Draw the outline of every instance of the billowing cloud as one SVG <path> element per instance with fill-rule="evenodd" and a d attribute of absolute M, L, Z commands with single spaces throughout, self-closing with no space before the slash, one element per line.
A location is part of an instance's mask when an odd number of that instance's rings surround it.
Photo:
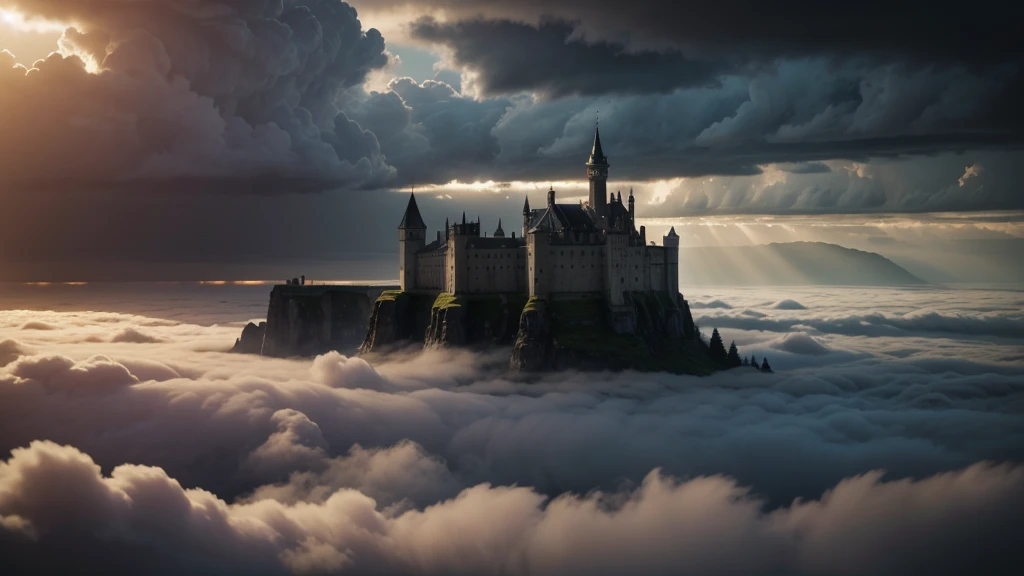
<path fill-rule="evenodd" d="M 473 83 L 485 94 L 502 94 L 531 91 L 555 97 L 571 94 L 597 94 L 667 92 L 680 87 L 716 84 L 718 76 L 729 69 L 722 64 L 691 60 L 678 53 L 643 52 L 639 53 L 628 52 L 623 46 L 608 43 L 588 44 L 580 38 L 572 38 L 574 28 L 566 22 L 548 21 L 536 27 L 507 20 L 492 21 L 474 20 L 444 23 L 426 16 L 411 24 L 411 34 L 419 40 L 443 45 L 451 50 L 454 65 L 471 71 Z"/>
<path fill-rule="evenodd" d="M 714 304 L 694 311 L 705 331 L 715 326 L 746 355 L 768 356 L 776 375 L 740 368 L 702 379 L 656 374 L 552 374 L 528 379 L 504 372 L 507 349 L 488 354 L 449 349 L 397 354 L 375 364 L 334 353 L 305 361 L 225 354 L 242 326 L 225 320 L 225 293 L 203 289 L 191 293 L 196 305 L 178 312 L 179 322 L 151 317 L 166 310 L 165 298 L 133 299 L 115 291 L 103 298 L 80 292 L 93 309 L 125 309 L 139 313 L 0 311 L 0 487 L 0 549 L 15 573 L 116 569 L 282 573 L 476 573 L 499 564 L 512 573 L 749 573 L 940 572 L 950 565 L 1012 567 L 1008 535 L 1019 531 L 1022 443 L 1019 333 L 977 329 L 977 325 L 1019 322 L 1019 294 L 1007 291 L 794 288 L 691 291 L 690 300 Z M 854 317 L 866 298 L 888 319 L 908 316 L 907 323 L 878 337 L 824 329 L 837 318 Z M 944 331 L 930 330 L 925 313 L 906 313 L 930 307 L 944 318 Z M 154 342 L 112 341 L 111 333 L 148 334 Z M 751 329 L 733 327 L 739 318 L 773 321 Z M 785 297 L 801 303 L 805 309 L 773 309 Z M 47 323 L 51 330 L 20 330 L 32 321 Z M 901 547 L 891 548 L 893 527 L 899 527 Z M 230 314 L 249 316 L 239 303 Z"/>
<path fill-rule="evenodd" d="M 45 441 L 14 450 L 9 460 L 0 464 L 0 528 L 7 536 L 0 543 L 8 556 L 18 549 L 15 567 L 50 572 L 63 568 L 92 569 L 112 566 L 111 557 L 142 550 L 134 565 L 140 569 L 188 569 L 193 573 L 222 572 L 225 566 L 252 573 L 343 573 L 438 574 L 486 572 L 498 565 L 511 574 L 730 572 L 738 574 L 784 573 L 809 574 L 858 572 L 943 571 L 953 565 L 1009 573 L 1020 560 L 1010 552 L 1008 535 L 1022 528 L 1015 510 L 1024 503 L 1024 468 L 983 464 L 917 481 L 884 482 L 878 471 L 844 480 L 817 500 L 803 501 L 765 514 L 762 502 L 727 478 L 713 477 L 680 482 L 652 471 L 635 492 L 620 494 L 565 495 L 550 501 L 528 488 L 477 486 L 427 508 L 393 515 L 377 509 L 375 501 L 356 491 L 340 490 L 321 503 L 285 504 L 271 499 L 231 505 L 200 489 L 185 489 L 161 468 L 122 464 L 107 477 L 85 453 Z M 57 538 L 76 545 L 62 554 L 47 557 L 39 547 Z M 893 548 L 890 535 L 895 528 L 901 536 L 899 548 Z"/>
<path fill-rule="evenodd" d="M 315 181 L 352 186 L 369 186 L 387 181 L 394 173 L 380 152 L 376 139 L 345 116 L 336 101 L 344 91 L 361 84 L 369 72 L 387 64 L 383 38 L 375 29 L 364 32 L 353 8 L 334 1 L 225 3 L 213 0 L 156 2 L 136 0 L 122 3 L 6 0 L 0 5 L 32 16 L 72 24 L 60 39 L 61 51 L 27 68 L 16 65 L 10 53 L 0 54 L 0 121 L 7 127 L 0 148 L 4 180 L 16 182 L 52 181 L 61 186 L 141 181 L 217 180 L 222 188 L 234 181 L 251 181 L 246 188 L 287 180 L 293 190 Z"/>

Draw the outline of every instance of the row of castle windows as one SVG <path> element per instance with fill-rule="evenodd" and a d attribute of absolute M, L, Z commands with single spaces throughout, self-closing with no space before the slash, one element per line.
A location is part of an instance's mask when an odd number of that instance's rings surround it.
<path fill-rule="evenodd" d="M 494 257 L 497 259 L 504 258 L 510 260 L 511 256 L 510 252 L 503 255 L 499 254 Z M 473 257 L 476 258 L 480 258 L 480 254 L 474 254 Z M 516 252 L 516 259 L 520 259 L 520 254 Z M 489 259 L 491 258 L 491 254 L 487 254 L 486 258 Z"/>

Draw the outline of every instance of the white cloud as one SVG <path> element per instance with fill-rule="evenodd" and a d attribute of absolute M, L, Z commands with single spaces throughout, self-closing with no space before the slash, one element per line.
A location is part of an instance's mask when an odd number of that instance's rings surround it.
<path fill-rule="evenodd" d="M 74 558 L 85 566 L 124 552 L 128 542 L 162 542 L 156 558 L 170 565 L 255 567 L 272 572 L 321 570 L 363 573 L 474 573 L 500 564 L 510 573 L 752 572 L 811 573 L 939 570 L 949 562 L 983 560 L 1008 549 L 984 535 L 1015 520 L 1001 514 L 1020 498 L 1021 468 L 974 463 L 1024 461 L 1020 412 L 1024 396 L 1018 339 L 1005 331 L 1019 315 L 1019 292 L 985 291 L 808 288 L 702 289 L 687 293 L 706 332 L 716 325 L 746 355 L 768 356 L 777 374 L 765 375 L 741 368 L 703 379 L 659 374 L 554 374 L 528 380 L 498 369 L 509 352 L 433 351 L 392 356 L 374 363 L 333 353 L 311 360 L 284 360 L 225 354 L 241 326 L 207 324 L 220 317 L 217 307 L 198 300 L 186 323 L 111 312 L 0 311 L 0 403 L 0 451 L 16 450 L 0 470 L 0 532 L 28 534 L 44 545 L 57 535 L 88 543 L 97 529 L 107 535 L 105 556 Z M 891 525 L 912 541 L 896 550 L 868 535 Z M 877 319 L 860 308 L 869 301 L 885 336 L 864 335 L 846 327 Z M 134 330 L 151 336 L 154 343 L 112 342 L 110 336 Z M 789 298 L 807 309 L 775 309 L 772 305 Z M 32 561 L 35 545 L 19 544 L 19 558 Z M 972 546 L 940 545 L 948 539 L 974 538 Z M 28 322 L 46 322 L 52 330 L 20 330 Z M 972 518 L 972 533 L 962 531 L 963 518 Z"/>

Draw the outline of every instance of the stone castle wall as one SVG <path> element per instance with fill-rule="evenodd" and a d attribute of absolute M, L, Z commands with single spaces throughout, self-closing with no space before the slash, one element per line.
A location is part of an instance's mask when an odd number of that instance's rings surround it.
<path fill-rule="evenodd" d="M 417 272 L 416 277 L 417 281 L 416 285 L 416 289 L 445 291 L 447 285 L 446 281 L 447 259 L 445 250 L 434 250 L 417 254 Z"/>
<path fill-rule="evenodd" d="M 604 284 L 605 271 L 604 267 L 605 247 L 598 244 L 565 244 L 545 243 L 544 247 L 533 247 L 535 276 L 543 279 L 546 293 L 566 293 L 601 292 Z"/>
<path fill-rule="evenodd" d="M 526 271 L 526 249 L 521 248 L 490 248 L 482 249 L 466 248 L 467 251 L 464 268 L 461 272 L 466 274 L 465 292 L 470 294 L 481 293 L 526 293 L 527 286 Z"/>

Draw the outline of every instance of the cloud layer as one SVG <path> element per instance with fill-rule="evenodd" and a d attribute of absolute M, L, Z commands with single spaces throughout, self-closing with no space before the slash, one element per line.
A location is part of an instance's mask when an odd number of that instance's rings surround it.
<path fill-rule="evenodd" d="M 130 308 L 140 313 L 8 311 L 0 313 L 0 450 L 11 453 L 0 466 L 0 546 L 14 554 L 19 572 L 60 571 L 70 564 L 113 570 L 113 560 L 142 571 L 159 561 L 167 570 L 374 573 L 474 573 L 498 564 L 510 573 L 710 573 L 838 573 L 959 572 L 964 565 L 1006 567 L 1007 535 L 1021 528 L 1013 511 L 1020 499 L 1024 399 L 1019 334 L 921 326 L 868 337 L 830 328 L 825 318 L 852 315 L 863 302 L 888 303 L 880 312 L 894 318 L 927 304 L 945 315 L 1011 317 L 1019 312 L 1019 292 L 823 288 L 692 292 L 697 320 L 706 331 L 715 325 L 745 353 L 768 358 L 778 373 L 768 376 L 743 368 L 702 379 L 656 374 L 557 374 L 529 381 L 503 372 L 507 351 L 486 355 L 451 350 L 397 355 L 375 366 L 333 353 L 308 362 L 226 355 L 241 323 L 217 324 L 234 289 L 196 292 L 184 323 L 153 318 L 167 304 L 111 294 L 107 301 L 89 300 L 94 310 Z M 730 328 L 727 318 L 776 319 L 793 318 L 758 330 Z M 804 307 L 774 307 L 787 297 Z M 51 329 L 22 329 L 33 322 Z"/>
<path fill-rule="evenodd" d="M 764 513 L 761 502 L 724 477 L 701 478 L 682 483 L 653 471 L 635 492 L 617 494 L 565 495 L 550 501 L 528 488 L 477 486 L 423 510 L 392 514 L 380 511 L 373 500 L 354 490 L 339 490 L 321 503 L 284 504 L 272 499 L 231 505 L 202 490 L 186 490 L 160 468 L 120 465 L 107 478 L 86 454 L 48 442 L 15 450 L 0 470 L 0 524 L 7 537 L 0 547 L 21 546 L 58 535 L 93 545 L 103 533 L 103 546 L 95 552 L 73 550 L 69 557 L 17 559 L 28 569 L 90 568 L 106 566 L 96 552 L 123 553 L 133 549 L 152 555 L 132 562 L 136 568 L 212 573 L 224 568 L 252 573 L 469 574 L 499 570 L 508 574 L 631 573 L 667 574 L 721 572 L 738 574 L 787 573 L 895 573 L 906 570 L 950 573 L 964 568 L 1006 574 L 1018 563 L 1005 547 L 1023 524 L 1013 510 L 1024 503 L 1024 468 L 982 465 L 917 481 L 883 482 L 878 472 L 847 479 L 818 499 Z M 900 533 L 900 546 L 894 547 L 890 535 Z"/>

